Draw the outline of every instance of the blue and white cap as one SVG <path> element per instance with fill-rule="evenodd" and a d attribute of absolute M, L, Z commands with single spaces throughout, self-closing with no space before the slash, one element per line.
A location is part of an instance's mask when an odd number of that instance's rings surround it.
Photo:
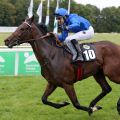
<path fill-rule="evenodd" d="M 63 8 L 59 8 L 59 10 L 58 8 L 54 14 L 56 17 L 63 16 L 63 17 L 68 15 L 68 11 L 67 10 Z"/>

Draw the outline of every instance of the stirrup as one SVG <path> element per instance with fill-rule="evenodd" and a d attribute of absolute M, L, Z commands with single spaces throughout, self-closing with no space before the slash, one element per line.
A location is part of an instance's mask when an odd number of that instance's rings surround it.
<path fill-rule="evenodd" d="M 80 61 L 83 62 L 84 61 L 83 57 L 80 55 L 81 56 L 77 56 L 74 60 L 71 61 L 76 62 Z"/>
<path fill-rule="evenodd" d="M 76 59 L 76 61 L 84 61 L 83 57 L 82 56 L 78 56 Z"/>
<path fill-rule="evenodd" d="M 85 60 L 79 56 L 74 59 L 72 59 L 72 63 L 81 62 L 83 62 Z"/>

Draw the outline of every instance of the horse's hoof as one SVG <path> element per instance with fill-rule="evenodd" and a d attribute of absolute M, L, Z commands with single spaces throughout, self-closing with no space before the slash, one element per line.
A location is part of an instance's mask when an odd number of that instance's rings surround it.
<path fill-rule="evenodd" d="M 98 110 L 102 109 L 102 107 L 100 106 L 93 106 L 95 107 L 90 107 L 88 111 L 89 116 L 91 116 L 92 113 Z"/>
<path fill-rule="evenodd" d="M 103 108 L 100 106 L 96 106 L 97 110 L 99 110 Z"/>
<path fill-rule="evenodd" d="M 93 106 L 95 107 L 91 107 L 91 108 L 93 112 L 99 110 L 103 108 L 100 106 Z"/>
<path fill-rule="evenodd" d="M 70 104 L 71 103 L 65 101 L 65 102 L 62 103 L 66 106 Z"/>
<path fill-rule="evenodd" d="M 103 108 L 100 106 L 95 106 L 93 107 L 89 107 L 93 110 L 91 111 L 94 112 Z"/>

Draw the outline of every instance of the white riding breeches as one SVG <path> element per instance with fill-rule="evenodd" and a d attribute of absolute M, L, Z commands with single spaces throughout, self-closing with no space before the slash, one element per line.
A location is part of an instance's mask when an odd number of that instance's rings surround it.
<path fill-rule="evenodd" d="M 90 39 L 94 36 L 94 30 L 92 26 L 90 26 L 88 30 L 81 31 L 67 37 L 66 38 L 64 42 L 65 43 L 69 42 L 74 39 L 78 40 L 77 41 L 81 40 L 85 40 Z"/>

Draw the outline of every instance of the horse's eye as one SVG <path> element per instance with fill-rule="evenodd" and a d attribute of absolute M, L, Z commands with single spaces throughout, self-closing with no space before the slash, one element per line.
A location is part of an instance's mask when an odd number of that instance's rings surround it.
<path fill-rule="evenodd" d="M 25 29 L 28 30 L 30 28 L 28 27 Z"/>
<path fill-rule="evenodd" d="M 24 28 L 22 28 L 19 30 L 24 31 Z"/>

